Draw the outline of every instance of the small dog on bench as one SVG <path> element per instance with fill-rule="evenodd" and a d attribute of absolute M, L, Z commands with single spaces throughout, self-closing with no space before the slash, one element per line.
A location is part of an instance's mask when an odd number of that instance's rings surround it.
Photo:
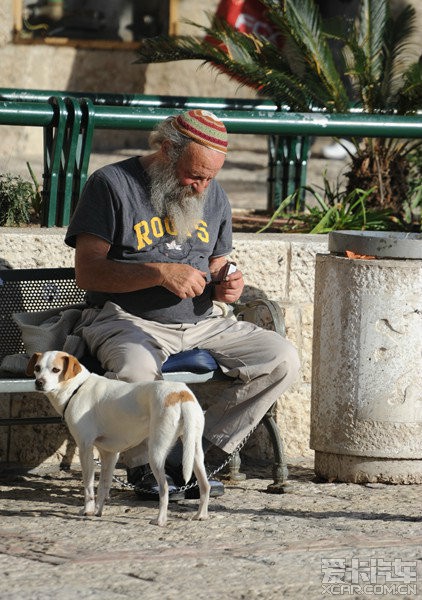
<path fill-rule="evenodd" d="M 198 511 L 194 518 L 200 520 L 207 519 L 210 488 L 205 470 L 202 437 L 204 426 L 204 415 L 198 401 L 186 385 L 180 382 L 158 381 L 143 383 L 130 383 L 113 380 L 91 373 L 73 356 L 57 350 L 43 353 L 35 353 L 28 363 L 27 374 L 36 378 L 35 385 L 37 390 L 46 394 L 52 405 L 65 421 L 79 449 L 85 497 L 84 515 L 101 516 L 111 486 L 113 473 L 119 453 L 137 445 L 148 437 L 149 455 L 149 464 L 159 486 L 159 517 L 150 523 L 164 526 L 167 520 L 168 498 L 168 486 L 165 474 L 165 459 L 179 436 L 183 440 L 183 477 L 188 482 L 194 471 L 200 490 L 200 499 Z M 94 446 L 98 449 L 101 459 L 101 469 L 96 502 L 94 492 Z"/>

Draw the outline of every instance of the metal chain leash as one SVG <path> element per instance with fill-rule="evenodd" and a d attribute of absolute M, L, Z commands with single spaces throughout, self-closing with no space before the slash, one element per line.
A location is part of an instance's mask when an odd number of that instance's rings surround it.
<path fill-rule="evenodd" d="M 257 427 L 257 424 L 238 445 L 232 453 L 228 455 L 224 462 L 207 475 L 208 479 L 210 479 L 228 465 L 234 455 L 242 449 Z M 141 492 L 158 495 L 158 490 L 156 491 L 150 489 L 142 488 L 135 484 L 129 483 L 117 475 L 113 475 L 113 480 L 123 488 L 136 489 L 137 492 Z M 175 489 L 174 493 L 185 492 L 199 485 L 196 479 L 192 483 L 177 487 Z M 96 465 L 101 468 L 101 460 L 94 458 Z M 149 471 L 146 475 L 152 474 L 152 471 Z"/>

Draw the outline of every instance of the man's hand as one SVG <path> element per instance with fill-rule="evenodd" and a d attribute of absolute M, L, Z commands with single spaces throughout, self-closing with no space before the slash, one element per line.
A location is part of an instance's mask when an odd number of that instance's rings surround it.
<path fill-rule="evenodd" d="M 160 263 L 159 266 L 163 279 L 161 285 L 182 299 L 195 297 L 201 295 L 204 290 L 206 283 L 206 273 L 186 264 L 172 263 Z"/>
<path fill-rule="evenodd" d="M 237 269 L 234 273 L 227 275 L 225 279 L 219 283 L 216 283 L 214 287 L 214 294 L 213 299 L 228 303 L 232 303 L 238 300 L 242 293 L 244 286 L 243 274 Z"/>

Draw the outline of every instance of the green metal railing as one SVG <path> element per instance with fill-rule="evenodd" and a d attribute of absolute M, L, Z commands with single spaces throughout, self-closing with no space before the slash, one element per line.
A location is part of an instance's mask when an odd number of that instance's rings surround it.
<path fill-rule="evenodd" d="M 47 102 L 51 96 L 81 98 L 86 98 L 92 101 L 94 105 L 119 106 L 144 106 L 160 108 L 171 108 L 187 110 L 193 108 L 200 108 L 210 110 L 216 109 L 241 110 L 252 110 L 259 109 L 272 111 L 279 110 L 278 105 L 269 100 L 259 99 L 247 99 L 192 97 L 159 95 L 121 94 L 69 91 L 25 89 L 0 88 L 0 100 L 24 102 Z"/>
<path fill-rule="evenodd" d="M 177 97 L 98 94 L 28 90 L 0 90 L 0 124 L 39 126 L 44 128 L 44 212 L 42 219 L 42 226 L 67 226 L 87 176 L 93 133 L 95 129 L 112 129 L 151 130 L 157 123 L 178 111 L 196 107 L 212 110 L 222 119 L 230 133 L 269 135 L 268 207 L 274 210 L 286 196 L 292 193 L 306 182 L 306 170 L 309 136 L 422 138 L 422 115 L 404 116 L 352 114 L 331 114 L 319 112 L 301 113 L 283 112 L 273 103 L 267 101 Z"/>

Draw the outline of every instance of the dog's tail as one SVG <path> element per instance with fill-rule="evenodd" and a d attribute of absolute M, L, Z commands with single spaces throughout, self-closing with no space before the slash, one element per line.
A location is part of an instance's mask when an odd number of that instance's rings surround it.
<path fill-rule="evenodd" d="M 184 402 L 181 408 L 182 412 L 183 426 L 182 440 L 183 444 L 183 458 L 182 462 L 183 470 L 183 476 L 186 483 L 190 480 L 192 476 L 195 457 L 197 450 L 197 444 L 202 444 L 203 418 L 202 410 L 196 400 L 193 402 Z"/>

